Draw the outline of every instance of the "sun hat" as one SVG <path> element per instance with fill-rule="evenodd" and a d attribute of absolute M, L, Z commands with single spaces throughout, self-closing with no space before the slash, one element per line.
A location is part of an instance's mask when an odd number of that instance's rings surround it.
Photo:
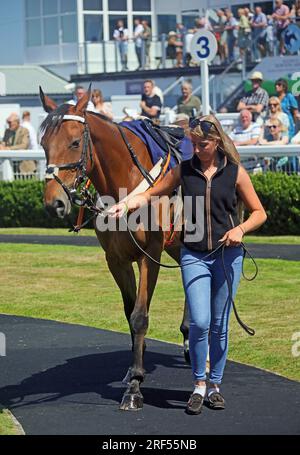
<path fill-rule="evenodd" d="M 263 74 L 259 71 L 254 71 L 250 77 L 250 80 L 259 80 L 263 81 Z"/>

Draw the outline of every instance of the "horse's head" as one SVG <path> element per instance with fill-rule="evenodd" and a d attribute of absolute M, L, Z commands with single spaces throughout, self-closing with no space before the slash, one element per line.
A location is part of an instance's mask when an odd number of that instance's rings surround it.
<path fill-rule="evenodd" d="M 76 105 L 66 104 L 57 106 L 53 100 L 44 94 L 40 87 L 40 96 L 44 109 L 48 114 L 41 126 L 42 139 L 41 144 L 45 151 L 47 164 L 46 171 L 46 185 L 44 195 L 44 203 L 46 208 L 50 214 L 62 218 L 69 214 L 71 210 L 71 203 L 76 189 L 86 175 L 90 172 L 92 164 L 92 145 L 90 141 L 88 126 L 85 119 L 85 113 L 90 97 L 90 90 L 80 99 Z"/>

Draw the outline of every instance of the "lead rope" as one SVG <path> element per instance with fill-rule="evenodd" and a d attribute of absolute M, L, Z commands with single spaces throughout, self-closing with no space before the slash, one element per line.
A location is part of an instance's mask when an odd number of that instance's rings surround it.
<path fill-rule="evenodd" d="M 238 323 L 250 336 L 255 336 L 255 330 L 248 326 L 243 322 L 239 316 L 232 294 L 232 283 L 229 278 L 226 269 L 224 255 L 225 247 L 226 249 L 225 240 L 220 245 L 211 252 L 205 256 L 201 258 L 201 260 L 205 259 L 209 257 L 214 254 L 221 249 L 222 259 L 222 264 L 226 281 L 227 283 L 229 295 L 229 301 L 232 302 L 234 313 Z M 256 277 L 258 273 L 258 267 L 256 262 L 245 246 L 243 242 L 240 243 L 243 249 L 242 272 L 243 277 L 248 281 L 253 281 Z M 139 245 L 134 236 L 128 225 L 126 217 L 124 217 L 129 233 L 134 243 L 140 251 L 144 254 L 153 262 L 162 267 L 170 269 L 181 268 L 199 262 L 199 259 L 194 260 L 182 265 L 172 265 L 164 264 L 160 262 L 155 259 L 149 254 Z M 255 272 L 253 276 L 249 278 L 245 276 L 244 271 L 244 260 L 247 253 L 255 266 Z"/>
<path fill-rule="evenodd" d="M 208 254 L 201 258 L 201 260 L 205 259 L 211 256 L 221 249 L 222 259 L 222 264 L 226 281 L 227 283 L 229 295 L 229 299 L 232 303 L 235 316 L 240 326 L 251 336 L 255 336 L 255 330 L 248 326 L 243 322 L 239 316 L 232 294 L 232 283 L 229 278 L 226 269 L 224 257 L 224 253 L 226 246 L 224 241 Z M 255 260 L 248 250 L 243 242 L 241 242 L 241 246 L 243 249 L 242 272 L 243 277 L 248 281 L 253 281 L 256 277 L 258 273 L 258 268 L 257 264 Z M 183 265 L 172 265 L 164 264 L 158 261 L 154 258 L 141 247 L 135 238 L 133 234 L 128 225 L 126 216 L 127 212 L 124 213 L 123 218 L 125 222 L 130 236 L 137 248 L 154 263 L 160 266 L 165 268 L 172 269 L 182 268 L 189 265 L 199 262 L 199 259 L 194 260 L 187 263 Z M 249 278 L 245 276 L 244 269 L 244 260 L 247 253 L 250 258 L 255 266 L 255 271 L 253 276 Z M 87 224 L 90 220 L 94 218 L 98 215 L 105 216 L 105 209 L 99 209 L 94 203 L 90 202 L 88 209 L 94 212 L 92 216 L 80 227 L 82 227 Z"/>

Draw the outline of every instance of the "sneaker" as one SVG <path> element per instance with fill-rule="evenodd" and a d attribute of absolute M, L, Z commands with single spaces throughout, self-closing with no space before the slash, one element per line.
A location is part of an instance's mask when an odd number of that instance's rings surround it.
<path fill-rule="evenodd" d="M 193 393 L 190 397 L 186 407 L 186 412 L 187 414 L 196 415 L 201 413 L 202 408 L 204 400 L 204 399 L 201 394 Z"/>
<path fill-rule="evenodd" d="M 225 409 L 225 401 L 224 397 L 220 393 L 216 391 L 209 394 L 210 395 L 206 398 L 210 408 L 212 409 L 221 410 Z"/>

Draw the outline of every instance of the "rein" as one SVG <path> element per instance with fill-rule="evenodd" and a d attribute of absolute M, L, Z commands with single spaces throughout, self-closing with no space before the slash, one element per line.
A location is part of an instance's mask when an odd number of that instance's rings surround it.
<path fill-rule="evenodd" d="M 89 158 L 92 166 L 93 163 L 92 143 L 88 124 L 84 117 L 73 115 L 64 115 L 63 121 L 73 120 L 78 121 L 84 124 L 82 153 L 80 158 L 77 162 L 64 164 L 60 165 L 52 164 L 47 165 L 45 179 L 50 180 L 55 179 L 63 188 L 71 204 L 78 205 L 83 211 L 83 206 L 87 207 L 94 214 L 85 222 L 69 230 L 77 232 L 94 218 L 99 215 L 106 216 L 106 210 L 103 208 L 98 208 L 95 204 L 92 196 L 88 189 L 90 185 L 87 173 L 87 166 Z M 222 255 L 222 264 L 229 294 L 229 301 L 232 302 L 234 312 L 237 320 L 241 327 L 251 336 L 255 335 L 255 330 L 247 326 L 239 317 L 232 294 L 232 284 L 226 270 L 224 257 L 224 253 L 226 246 L 224 241 L 208 254 L 200 259 L 202 260 L 211 256 L 220 250 Z M 258 273 L 258 267 L 254 259 L 242 241 L 243 255 L 242 273 L 244 278 L 248 281 L 254 280 Z M 151 188 L 156 183 L 145 169 L 143 168 L 120 126 L 116 125 L 125 143 L 134 162 L 139 169 Z M 129 234 L 137 248 L 154 263 L 162 267 L 171 269 L 182 268 L 188 265 L 199 262 L 199 258 L 184 265 L 170 265 L 164 264 L 158 261 L 146 252 L 138 243 L 128 225 L 127 220 L 124 216 Z M 76 178 L 73 188 L 68 188 L 65 184 L 58 176 L 59 170 L 66 170 L 79 171 L 80 175 Z M 256 269 L 253 277 L 247 278 L 244 273 L 244 260 L 247 253 L 254 264 Z M 81 190 L 79 198 L 77 194 L 77 187 L 86 180 L 88 181 Z M 169 163 L 170 155 L 170 148 L 167 159 L 164 164 L 164 171 Z"/>

